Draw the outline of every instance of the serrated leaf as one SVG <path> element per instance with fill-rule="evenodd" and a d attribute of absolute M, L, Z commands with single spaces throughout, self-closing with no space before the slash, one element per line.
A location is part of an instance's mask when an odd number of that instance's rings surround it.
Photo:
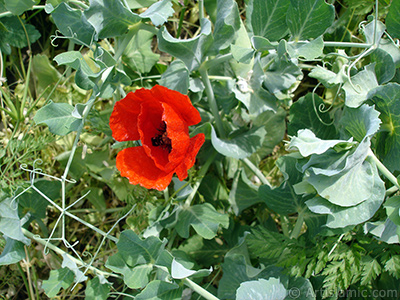
<path fill-rule="evenodd" d="M 178 91 L 183 94 L 187 94 L 189 86 L 189 71 L 184 63 L 181 60 L 177 59 L 170 64 L 165 72 L 161 75 L 161 79 L 158 82 L 159 84 L 168 88 L 174 90 Z"/>
<path fill-rule="evenodd" d="M 323 100 L 316 94 L 308 93 L 306 96 L 302 97 L 295 102 L 290 108 L 288 131 L 288 135 L 294 135 L 301 129 L 308 129 L 312 131 L 318 138 L 325 139 L 330 139 L 336 137 L 336 131 L 335 127 L 332 123 L 332 119 L 328 112 L 324 111 L 322 112 L 320 109 L 324 104 Z"/>
<path fill-rule="evenodd" d="M 95 35 L 95 31 L 92 25 L 88 21 L 86 17 L 82 12 L 82 11 L 71 8 L 66 2 L 62 2 L 53 10 L 51 14 L 57 27 L 64 36 L 69 38 L 75 42 L 75 43 L 89 47 L 96 38 Z"/>
<path fill-rule="evenodd" d="M 285 299 L 288 293 L 286 289 L 280 281 L 279 278 L 274 278 L 272 277 L 267 280 L 263 279 L 259 279 L 256 281 L 248 281 L 241 283 L 240 287 L 236 290 L 236 300 L 281 300 Z"/>
<path fill-rule="evenodd" d="M 335 12 L 333 5 L 327 3 L 323 0 L 304 0 L 300 1 L 296 0 L 291 0 L 289 8 L 286 17 L 286 22 L 290 32 L 295 41 L 310 39 L 314 39 L 323 34 L 333 23 Z"/>
<path fill-rule="evenodd" d="M 102 284 L 100 281 L 99 277 L 95 277 L 87 282 L 87 285 L 85 291 L 85 300 L 106 300 L 110 291 L 110 288 L 108 284 Z"/>
<path fill-rule="evenodd" d="M 94 28 L 96 32 L 98 39 L 103 39 L 105 38 L 119 36 L 123 34 L 127 31 L 128 27 L 137 23 L 141 20 L 140 16 L 134 13 L 129 9 L 124 6 L 121 1 L 112 1 L 94 0 L 90 0 L 90 5 L 89 9 L 84 12 L 84 14 L 88 21 Z"/>
<path fill-rule="evenodd" d="M 57 295 L 61 288 L 66 289 L 73 283 L 74 279 L 74 273 L 70 270 L 67 268 L 63 268 L 59 269 L 50 271 L 50 275 L 48 280 L 44 280 L 42 286 L 47 296 L 51 298 L 55 297 Z"/>
<path fill-rule="evenodd" d="M 125 49 L 123 55 L 122 60 L 127 63 L 129 67 L 133 70 L 137 72 L 144 73 L 148 73 L 159 59 L 160 55 L 153 52 L 151 48 L 151 42 L 152 44 L 154 34 L 148 31 L 140 30 L 131 40 Z"/>
<path fill-rule="evenodd" d="M 381 269 L 382 269 L 378 261 L 368 256 L 365 257 L 366 262 L 363 263 L 363 268 L 361 278 L 361 285 L 367 285 L 371 283 L 375 278 L 381 274 Z"/>
<path fill-rule="evenodd" d="M 377 151 L 378 155 L 381 160 L 391 172 L 400 170 L 400 102 L 396 100 L 400 98 L 400 85 L 396 83 L 390 83 L 378 87 L 370 91 L 368 98 L 374 102 L 377 110 L 381 113 L 380 117 L 382 121 L 382 125 L 387 129 L 377 134 Z"/>
<path fill-rule="evenodd" d="M 76 118 L 71 115 L 74 109 L 72 106 L 66 103 L 55 103 L 50 100 L 50 103 L 38 110 L 34 118 L 35 124 L 44 124 L 48 125 L 50 131 L 54 134 L 63 136 L 69 133 L 78 129 L 81 124 L 82 120 Z"/>
<path fill-rule="evenodd" d="M 400 255 L 393 255 L 386 263 L 384 267 L 385 271 L 386 271 L 394 277 L 396 278 L 400 278 Z"/>
<path fill-rule="evenodd" d="M 396 0 L 395 0 L 393 1 L 392 1 L 385 21 L 389 34 L 394 38 L 400 38 L 400 21 L 398 17 L 400 14 L 400 1 Z"/>
<path fill-rule="evenodd" d="M 213 34 L 214 39 L 213 48 L 218 51 L 225 49 L 230 46 L 237 36 L 237 32 L 240 27 L 240 22 L 239 11 L 238 6 L 236 2 L 232 0 L 221 0 L 217 2 L 217 15 L 216 19 L 215 28 Z"/>
<path fill-rule="evenodd" d="M 266 38 L 271 41 L 276 41 L 283 37 L 287 33 L 286 18 L 286 14 L 288 10 L 290 4 L 290 0 L 251 0 L 248 6 L 248 10 L 249 18 L 254 35 L 262 36 Z"/>
<path fill-rule="evenodd" d="M 254 128 L 235 137 L 231 139 L 227 140 L 228 139 L 223 140 L 218 138 L 214 128 L 212 126 L 211 137 L 211 141 L 214 148 L 220 153 L 226 156 L 238 159 L 246 158 L 256 151 L 262 145 L 266 132 L 265 127 Z"/>
<path fill-rule="evenodd" d="M 29 246 L 31 241 L 23 234 L 21 221 L 18 215 L 18 210 L 15 202 L 11 198 L 7 198 L 0 203 L 0 230 L 5 236 L 15 240 L 20 241 Z"/>
<path fill-rule="evenodd" d="M 172 4 L 171 0 L 161 0 L 151 5 L 144 13 L 140 14 L 141 19 L 142 18 L 150 18 L 150 19 L 155 26 L 158 26 L 163 24 L 168 21 L 168 17 L 169 17 L 174 14 L 174 9 L 172 8 Z"/>
<path fill-rule="evenodd" d="M 154 280 L 147 285 L 145 289 L 135 296 L 135 300 L 178 300 L 182 299 L 182 287 L 180 287 L 176 284 L 158 280 Z"/>
<path fill-rule="evenodd" d="M 6 243 L 6 244 L 0 256 L 0 266 L 7 265 L 9 265 L 17 263 L 26 257 L 26 256 L 23 243 L 17 240 L 15 240 L 6 236 L 4 236 Z"/>
<path fill-rule="evenodd" d="M 20 15 L 33 7 L 33 5 L 37 4 L 37 1 L 31 0 L 4 0 L 6 9 L 13 13 L 15 15 Z"/>
<path fill-rule="evenodd" d="M 363 70 L 359 72 L 355 75 L 351 77 L 352 84 L 349 83 L 351 82 L 347 82 L 343 85 L 343 89 L 346 95 L 345 100 L 345 105 L 351 107 L 356 108 L 363 104 L 369 97 L 368 93 L 375 88 L 378 87 L 378 84 L 375 73 L 375 64 L 370 64 L 365 66 Z"/>
<path fill-rule="evenodd" d="M 160 30 L 157 35 L 159 43 L 159 49 L 170 54 L 175 57 L 178 58 L 184 62 L 189 70 L 190 71 L 196 70 L 200 65 L 203 61 L 207 50 L 208 50 L 212 43 L 211 26 L 211 22 L 204 18 L 201 22 L 201 30 L 200 34 L 196 37 L 191 39 L 182 40 L 174 38 L 170 35 L 165 27 Z"/>
<path fill-rule="evenodd" d="M 192 206 L 181 210 L 179 213 L 178 221 L 175 227 L 179 235 L 185 238 L 189 238 L 189 232 L 190 226 L 201 236 L 206 239 L 211 239 L 216 236 L 220 225 L 226 229 L 229 225 L 229 217 L 225 214 L 218 213 L 212 205 L 208 203 L 205 203 Z"/>

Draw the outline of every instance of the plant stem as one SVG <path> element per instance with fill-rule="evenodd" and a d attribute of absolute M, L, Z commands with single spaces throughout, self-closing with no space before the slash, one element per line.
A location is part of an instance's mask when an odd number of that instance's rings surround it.
<path fill-rule="evenodd" d="M 202 82 L 203 82 L 205 86 L 205 90 L 207 97 L 208 102 L 215 121 L 216 127 L 218 133 L 221 138 L 225 138 L 225 134 L 224 130 L 223 125 L 214 94 L 208 74 L 205 64 L 203 64 L 199 69 L 199 71 L 201 75 Z"/>
<path fill-rule="evenodd" d="M 296 239 L 300 236 L 301 231 L 304 221 L 304 211 L 300 211 L 302 212 L 299 212 L 298 217 L 296 221 L 295 225 L 290 235 L 290 238 L 293 239 L 293 238 Z"/>
<path fill-rule="evenodd" d="M 271 185 L 264 175 L 248 158 L 241 159 L 245 164 L 260 180 L 264 185 L 267 185 L 271 187 Z"/>
<path fill-rule="evenodd" d="M 59 254 L 62 255 L 66 254 L 68 257 L 78 265 L 87 267 L 94 272 L 98 274 L 100 274 L 104 276 L 110 276 L 118 278 L 120 278 L 120 276 L 113 273 L 102 271 L 92 266 L 88 266 L 83 262 L 82 261 L 77 259 L 64 251 L 53 244 L 47 243 L 47 247 Z M 45 246 L 46 245 L 46 241 L 38 237 L 29 231 L 22 227 L 22 231 L 24 235 L 32 239 Z"/>
<path fill-rule="evenodd" d="M 31 300 L 33 300 L 32 295 L 30 291 L 29 285 L 27 280 L 26 277 L 26 276 L 20 264 L 21 263 L 17 263 L 18 268 L 21 274 L 22 278 L 24 282 L 24 284 L 26 287 L 28 295 L 28 298 Z"/>
<path fill-rule="evenodd" d="M 385 167 L 375 155 L 370 148 L 367 157 L 371 158 L 376 165 L 380 172 L 400 190 L 400 186 L 398 181 L 396 177 Z"/>
<path fill-rule="evenodd" d="M 219 300 L 219 298 L 218 298 L 194 282 L 187 278 L 186 277 L 183 281 L 186 286 L 187 286 L 200 295 L 204 298 L 208 300 Z"/>
<path fill-rule="evenodd" d="M 204 18 L 204 0 L 199 0 L 199 18 L 200 20 Z"/>

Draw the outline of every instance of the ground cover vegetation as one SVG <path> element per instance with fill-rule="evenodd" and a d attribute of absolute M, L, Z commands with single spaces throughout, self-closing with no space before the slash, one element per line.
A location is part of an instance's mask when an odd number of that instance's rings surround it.
<path fill-rule="evenodd" d="M 1 98 L 0 199 L 0 299 L 237 299 L 400 299 L 400 202 L 398 177 L 400 169 L 400 0 L 216 0 L 46 0 L 0 0 L 0 94 Z"/>

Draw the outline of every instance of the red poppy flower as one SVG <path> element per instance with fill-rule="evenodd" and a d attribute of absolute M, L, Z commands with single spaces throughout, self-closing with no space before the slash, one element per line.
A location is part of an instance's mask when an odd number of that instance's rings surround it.
<path fill-rule="evenodd" d="M 139 184 L 147 188 L 153 188 L 159 190 L 165 189 L 171 181 L 173 175 L 175 172 L 180 180 L 184 180 L 188 175 L 187 170 L 193 166 L 198 152 L 205 140 L 204 134 L 198 134 L 190 139 L 188 126 L 194 125 L 202 121 L 199 112 L 191 103 L 189 97 L 180 93 L 161 86 L 156 85 L 150 90 L 144 88 L 128 93 L 126 97 L 116 103 L 110 118 L 110 125 L 113 137 L 118 141 L 127 141 L 140 140 L 142 146 L 127 148 L 118 153 L 116 165 L 122 176 L 127 177 L 131 184 Z"/>

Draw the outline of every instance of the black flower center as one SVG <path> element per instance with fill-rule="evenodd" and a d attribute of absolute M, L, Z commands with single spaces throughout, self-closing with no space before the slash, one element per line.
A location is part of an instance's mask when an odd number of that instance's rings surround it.
<path fill-rule="evenodd" d="M 166 130 L 167 126 L 164 120 L 160 123 L 160 127 L 158 130 L 158 134 L 155 136 L 151 138 L 152 144 L 152 145 L 156 147 L 160 147 L 165 150 L 166 150 L 170 153 L 172 149 L 171 141 L 170 138 L 168 138 Z"/>

